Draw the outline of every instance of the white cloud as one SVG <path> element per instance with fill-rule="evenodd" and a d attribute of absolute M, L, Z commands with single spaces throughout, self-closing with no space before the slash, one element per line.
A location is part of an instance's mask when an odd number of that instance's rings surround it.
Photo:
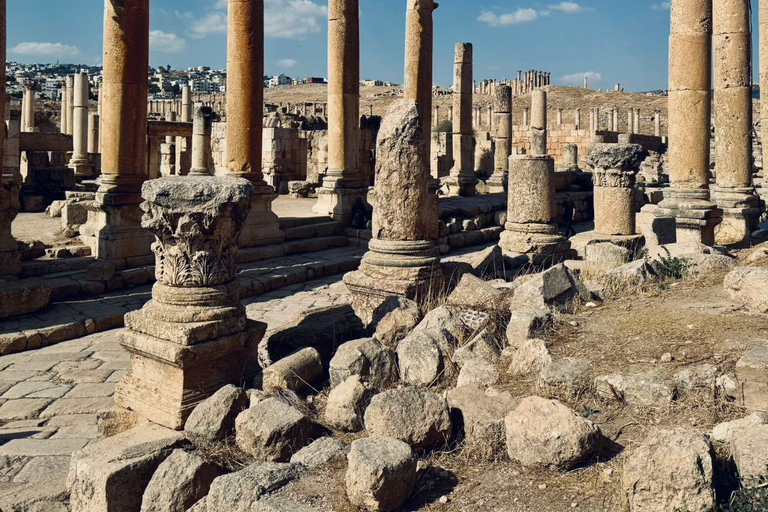
<path fill-rule="evenodd" d="M 568 14 L 579 13 L 583 12 L 590 9 L 584 7 L 574 2 L 567 1 L 563 1 L 558 4 L 549 5 L 549 9 L 563 12 Z"/>
<path fill-rule="evenodd" d="M 328 12 L 328 7 L 316 4 L 309 0 L 265 0 L 265 33 L 266 37 L 293 39 L 304 39 L 307 34 L 320 32 L 322 26 L 326 23 Z"/>
<path fill-rule="evenodd" d="M 671 4 L 671 2 L 667 1 L 663 2 L 661 2 L 653 4 L 650 6 L 652 10 L 670 10 Z"/>
<path fill-rule="evenodd" d="M 61 43 L 39 42 L 22 42 L 8 51 L 18 55 L 38 57 L 57 58 L 72 58 L 82 56 L 81 52 L 76 46 L 66 45 Z"/>
<path fill-rule="evenodd" d="M 167 33 L 161 30 L 152 30 L 149 35 L 150 49 L 156 52 L 169 53 L 180 53 L 186 50 L 187 45 L 186 40 L 173 33 Z"/>
<path fill-rule="evenodd" d="M 499 15 L 491 11 L 483 11 L 478 18 L 478 21 L 485 23 L 493 27 L 509 26 L 518 24 L 532 22 L 538 19 L 539 14 L 536 10 L 528 8 L 520 8 L 513 12 Z"/>
<path fill-rule="evenodd" d="M 264 27 L 266 37 L 303 40 L 308 34 L 320 32 L 326 23 L 328 11 L 327 7 L 316 3 L 310 0 L 265 0 Z M 227 0 L 216 0 L 210 10 L 202 16 L 198 17 L 189 12 L 176 14 L 179 18 L 189 23 L 189 36 L 196 39 L 203 38 L 213 34 L 227 34 Z"/>
<path fill-rule="evenodd" d="M 295 67 L 299 64 L 296 60 L 288 58 L 289 59 L 283 59 L 277 62 L 277 66 L 283 69 L 290 69 Z"/>
<path fill-rule="evenodd" d="M 564 84 L 578 86 L 582 86 L 584 78 L 586 77 L 590 83 L 599 83 L 602 79 L 602 74 L 592 71 L 587 71 L 585 72 L 575 73 L 563 76 L 561 80 Z"/>

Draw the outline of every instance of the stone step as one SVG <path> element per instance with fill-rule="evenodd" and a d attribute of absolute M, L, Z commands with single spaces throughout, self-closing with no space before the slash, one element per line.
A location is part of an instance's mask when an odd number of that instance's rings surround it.
<path fill-rule="evenodd" d="M 327 236 L 293 240 L 289 240 L 281 244 L 250 248 L 241 248 L 238 252 L 238 263 L 242 264 L 257 261 L 289 255 L 310 252 L 314 252 L 332 248 L 343 247 L 347 245 L 347 237 L 339 235 Z"/>
<path fill-rule="evenodd" d="M 292 227 L 284 229 L 286 240 L 307 239 L 317 237 L 327 237 L 340 234 L 343 230 L 343 225 L 341 222 L 331 221 L 332 222 L 315 223 Z"/>
<path fill-rule="evenodd" d="M 316 224 L 332 222 L 334 220 L 329 216 L 313 216 L 311 217 L 287 217 L 279 219 L 279 223 L 280 229 L 284 230 L 290 228 Z"/>
<path fill-rule="evenodd" d="M 30 350 L 122 326 L 125 313 L 141 308 L 151 297 L 151 282 L 155 279 L 149 268 L 127 270 L 120 273 L 144 273 L 147 284 L 73 300 L 56 300 L 43 309 L 28 315 L 0 320 L 0 355 Z M 329 276 L 348 272 L 357 268 L 365 250 L 352 247 L 341 247 L 305 254 L 297 254 L 268 259 L 243 265 L 239 274 L 242 287 L 241 298 L 252 297 L 287 286 Z M 71 278 L 60 278 L 72 280 L 67 284 L 74 289 L 78 281 Z M 65 289 L 65 284 L 60 282 L 56 289 Z"/>

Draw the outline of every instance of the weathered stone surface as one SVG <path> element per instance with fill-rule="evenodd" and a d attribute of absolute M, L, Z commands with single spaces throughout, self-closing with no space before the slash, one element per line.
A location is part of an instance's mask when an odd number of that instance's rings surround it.
<path fill-rule="evenodd" d="M 20 315 L 30 313 L 43 308 L 48 305 L 52 291 L 52 287 L 45 282 L 32 280 L 23 280 L 19 281 L 14 281 L 0 285 L 0 318 L 4 318 L 16 315 Z"/>
<path fill-rule="evenodd" d="M 183 439 L 183 434 L 155 425 L 147 425 L 117 435 L 92 444 L 73 454 L 67 484 L 70 494 L 70 505 L 73 512 L 101 512 L 105 511 L 126 512 L 140 511 L 142 496 L 152 476 L 159 465 Z"/>
<path fill-rule="evenodd" d="M 540 307 L 530 307 L 524 306 L 513 309 L 511 312 L 510 320 L 507 326 L 506 333 L 507 342 L 510 346 L 514 347 L 526 340 L 533 338 L 542 330 L 552 324 L 552 313 L 548 308 Z"/>
<path fill-rule="evenodd" d="M 311 443 L 294 454 L 291 458 L 290 462 L 300 464 L 310 469 L 313 469 L 320 466 L 333 463 L 343 459 L 346 454 L 345 446 L 337 440 L 331 437 L 323 437 Z"/>
<path fill-rule="evenodd" d="M 489 396 L 483 391 L 471 386 L 467 386 L 448 390 L 447 398 L 451 413 L 452 420 L 457 429 L 462 429 L 456 434 L 463 435 L 467 450 L 474 456 L 484 459 L 494 459 L 500 457 L 505 449 L 505 430 L 504 421 L 506 416 L 518 405 L 517 401 L 503 394 L 496 396 Z"/>
<path fill-rule="evenodd" d="M 745 486 L 753 486 L 761 483 L 768 475 L 768 424 L 746 426 L 733 432 L 730 442 L 733 458 L 740 479 Z"/>
<path fill-rule="evenodd" d="M 318 509 L 305 505 L 283 498 L 277 498 L 270 497 L 260 499 L 252 504 L 252 505 L 248 510 L 251 512 L 320 512 Z"/>
<path fill-rule="evenodd" d="M 712 487 L 713 465 L 710 444 L 704 436 L 694 431 L 657 429 L 649 433 L 644 443 L 631 453 L 624 464 L 623 473 L 623 489 L 632 512 L 664 512 L 675 511 L 698 512 L 710 512 L 714 507 L 714 491 Z"/>
<path fill-rule="evenodd" d="M 504 308 L 504 293 L 482 280 L 470 274 L 464 274 L 456 287 L 448 297 L 447 302 L 449 306 L 462 309 L 489 310 L 500 310 Z"/>
<path fill-rule="evenodd" d="M 510 458 L 526 466 L 562 470 L 567 470 L 583 461 L 598 450 L 602 441 L 602 435 L 599 428 L 558 401 L 533 396 L 524 399 L 505 419 L 507 450 Z"/>
<path fill-rule="evenodd" d="M 587 268 L 591 271 L 599 273 L 603 273 L 631 262 L 633 256 L 631 251 L 624 247 L 607 242 L 601 242 L 599 243 L 591 243 L 586 246 L 586 254 Z"/>
<path fill-rule="evenodd" d="M 221 470 L 215 466 L 206 462 L 199 457 L 183 450 L 177 449 L 159 465 L 148 484 L 143 496 L 141 506 L 141 512 L 185 512 L 208 493 L 212 481 L 221 474 Z"/>
<path fill-rule="evenodd" d="M 307 347 L 281 359 L 263 370 L 262 375 L 262 389 L 267 392 L 272 392 L 284 389 L 299 392 L 323 376 L 323 367 L 319 352 L 311 347 Z"/>
<path fill-rule="evenodd" d="M 497 382 L 499 377 L 496 364 L 480 359 L 471 359 L 463 366 L 459 374 L 457 382 L 457 387 L 472 386 L 482 389 L 492 386 Z"/>
<path fill-rule="evenodd" d="M 597 393 L 604 398 L 611 400 L 619 399 L 632 406 L 653 408 L 668 406 L 676 397 L 676 388 L 674 383 L 655 370 L 651 370 L 640 373 L 617 373 L 597 378 L 595 384 Z"/>
<path fill-rule="evenodd" d="M 676 389 L 680 392 L 705 396 L 713 397 L 715 392 L 716 380 L 719 375 L 718 367 L 708 364 L 703 364 L 699 365 L 688 366 L 678 371 L 673 375 L 673 379 Z"/>
<path fill-rule="evenodd" d="M 190 415 L 185 425 L 185 434 L 190 441 L 199 446 L 218 441 L 222 441 L 233 433 L 235 424 L 235 418 L 248 407 L 248 399 L 244 390 L 233 385 L 228 385 L 223 387 L 210 397 L 199 404 Z"/>
<path fill-rule="evenodd" d="M 374 338 L 364 338 L 347 342 L 339 346 L 329 366 L 330 379 L 332 388 L 337 386 L 353 375 L 359 375 L 372 387 L 378 389 L 383 388 L 397 379 L 397 368 L 394 351 L 384 346 Z"/>
<path fill-rule="evenodd" d="M 544 393 L 566 397 L 575 398 L 591 388 L 591 381 L 592 365 L 588 360 L 575 358 L 563 358 L 552 362 L 544 367 L 540 373 L 537 383 L 539 389 Z"/>
<path fill-rule="evenodd" d="M 728 422 L 721 423 L 714 427 L 710 436 L 712 440 L 723 442 L 731 442 L 736 436 L 741 435 L 741 431 L 749 428 L 755 426 L 768 424 L 768 413 L 760 412 L 756 412 L 748 416 Z"/>
<path fill-rule="evenodd" d="M 417 459 L 408 445 L 400 440 L 386 437 L 371 437 L 357 440 L 352 443 L 350 452 L 347 457 L 348 467 L 346 474 L 346 485 L 347 495 L 353 505 L 376 511 L 393 511 L 399 509 L 412 494 L 416 481 Z"/>
<path fill-rule="evenodd" d="M 372 324 L 375 328 L 374 338 L 378 340 L 387 346 L 393 347 L 411 331 L 416 327 L 422 318 L 421 309 L 417 303 L 409 299 L 402 297 L 389 297 L 379 307 L 374 310 Z"/>
<path fill-rule="evenodd" d="M 451 361 L 452 347 L 442 334 L 446 331 L 414 331 L 399 343 L 397 349 L 397 356 L 401 379 L 406 383 L 417 386 L 430 386 L 435 385 L 450 377 L 455 372 Z"/>
<path fill-rule="evenodd" d="M 463 338 L 464 333 L 464 328 L 457 315 L 454 315 L 446 306 L 440 306 L 427 313 L 422 320 L 412 332 L 412 334 L 419 332 L 445 332 L 447 337 L 455 340 Z"/>
<path fill-rule="evenodd" d="M 740 267 L 733 270 L 726 275 L 723 284 L 725 290 L 732 299 L 740 304 L 745 306 L 751 312 L 763 314 L 768 312 L 768 267 Z"/>
<path fill-rule="evenodd" d="M 456 350 L 453 355 L 452 360 L 455 364 L 461 368 L 469 361 L 475 359 L 480 359 L 494 364 L 499 358 L 503 341 L 498 338 L 493 332 L 487 329 L 484 329 L 477 334 L 466 344 Z"/>
<path fill-rule="evenodd" d="M 505 354 L 509 354 L 511 361 L 507 371 L 512 375 L 534 375 L 539 373 L 548 365 L 552 363 L 553 359 L 551 354 L 544 341 L 540 339 L 531 339 L 520 342 L 516 345 L 505 350 Z"/>
<path fill-rule="evenodd" d="M 98 281 L 107 282 L 115 275 L 116 269 L 115 263 L 109 260 L 98 260 L 86 267 L 86 280 L 91 281 Z"/>
<path fill-rule="evenodd" d="M 515 310 L 525 308 L 566 308 L 574 299 L 578 298 L 588 300 L 588 292 L 578 277 L 564 265 L 560 264 L 550 268 L 540 273 L 524 277 L 523 281 L 516 289 L 510 303 L 510 310 Z"/>
<path fill-rule="evenodd" d="M 334 428 L 346 431 L 357 431 L 363 428 L 363 415 L 375 391 L 363 381 L 359 375 L 353 375 L 329 392 L 324 415 L 325 421 Z"/>
<path fill-rule="evenodd" d="M 606 274 L 606 280 L 622 284 L 642 284 L 657 276 L 657 273 L 652 266 L 645 259 L 641 259 L 619 266 L 608 271 Z"/>
<path fill-rule="evenodd" d="M 621 144 L 599 143 L 591 143 L 588 149 L 586 159 L 587 164 L 594 168 L 621 171 L 636 171 L 640 164 L 647 154 L 641 145 L 637 144 Z"/>
<path fill-rule="evenodd" d="M 754 410 L 768 412 L 768 344 L 762 344 L 749 351 L 737 361 L 736 368 L 736 378 L 739 390 L 738 397 L 742 405 L 749 409 Z"/>
<path fill-rule="evenodd" d="M 266 367 L 287 356 L 301 349 L 308 347 L 313 347 L 319 352 L 323 361 L 329 361 L 333 356 L 333 350 L 344 342 L 359 339 L 366 335 L 364 326 L 350 305 L 342 305 L 322 308 L 312 309 L 299 314 L 292 320 L 266 335 L 259 345 L 259 361 L 262 367 Z"/>
<path fill-rule="evenodd" d="M 302 413 L 278 399 L 271 398 L 261 402 L 239 414 L 235 420 L 236 442 L 241 450 L 261 461 L 274 462 L 282 462 L 290 460 L 291 456 L 308 442 L 312 434 L 312 423 Z"/>
<path fill-rule="evenodd" d="M 305 469 L 303 465 L 290 463 L 257 462 L 239 471 L 216 478 L 211 485 L 210 490 L 206 498 L 206 506 L 207 512 L 251 512 L 253 504 L 262 496 L 279 488 L 300 476 Z"/>
<path fill-rule="evenodd" d="M 407 443 L 417 451 L 428 450 L 446 442 L 451 432 L 451 421 L 446 400 L 437 394 L 421 389 L 408 387 L 400 389 L 388 390 L 375 396 L 366 410 L 364 417 L 365 428 L 370 435 L 375 436 L 393 437 Z"/>

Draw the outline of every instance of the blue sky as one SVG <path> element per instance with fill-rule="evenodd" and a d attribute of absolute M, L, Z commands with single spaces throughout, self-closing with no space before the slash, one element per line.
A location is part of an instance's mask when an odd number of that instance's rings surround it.
<path fill-rule="evenodd" d="M 619 81 L 629 92 L 665 88 L 667 80 L 669 3 L 658 0 L 575 0 L 571 1 L 499 0 L 443 0 L 435 15 L 435 83 L 449 88 L 452 78 L 453 45 L 464 40 L 474 44 L 475 78 L 512 78 L 518 69 L 538 69 L 552 72 L 553 84 L 580 85 L 583 73 L 590 73 L 590 86 L 610 88 Z M 8 59 L 24 62 L 72 62 L 88 64 L 101 64 L 103 0 L 8 0 Z M 200 64 L 224 69 L 226 58 L 226 0 L 151 0 L 151 66 L 168 65 L 178 69 Z M 266 0 L 266 41 L 265 64 L 267 74 L 285 73 L 293 77 L 327 76 L 327 0 Z M 361 0 L 361 77 L 403 82 L 405 0 Z M 752 0 L 756 26 L 757 0 Z"/>

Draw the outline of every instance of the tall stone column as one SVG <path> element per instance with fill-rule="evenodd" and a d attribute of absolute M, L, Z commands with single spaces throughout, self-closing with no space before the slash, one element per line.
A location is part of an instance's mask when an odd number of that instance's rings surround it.
<path fill-rule="evenodd" d="M 656 110 L 654 117 L 654 134 L 657 138 L 661 136 L 661 115 L 660 111 Z"/>
<path fill-rule="evenodd" d="M 66 76 L 67 86 L 67 135 L 73 135 L 74 133 L 74 75 L 70 75 Z"/>
<path fill-rule="evenodd" d="M 21 263 L 18 243 L 13 236 L 11 228 L 12 222 L 16 217 L 20 208 L 19 196 L 22 182 L 20 173 L 6 171 L 6 167 L 0 164 L 0 276 L 13 275 L 18 274 L 21 269 Z M 0 117 L 3 121 L 0 125 L 2 138 L 5 139 L 6 79 L 6 66 L 0 66 Z M 0 0 L 0 60 L 5 63 L 6 55 L 6 0 Z M 0 162 L 3 162 L 4 144 L 0 143 Z"/>
<path fill-rule="evenodd" d="M 523 126 L 528 128 L 529 124 L 529 113 L 530 109 L 526 106 L 523 111 Z"/>
<path fill-rule="evenodd" d="M 635 132 L 634 113 L 634 109 L 630 108 L 627 113 L 627 133 L 630 134 L 634 134 Z"/>
<path fill-rule="evenodd" d="M 428 129 L 429 124 L 422 124 L 416 102 L 409 100 L 397 100 L 390 108 L 382 123 L 378 136 L 372 238 L 358 271 L 344 275 L 344 282 L 353 294 L 353 306 L 358 316 L 366 323 L 370 323 L 373 311 L 389 296 L 403 296 L 421 302 L 440 291 L 442 280 L 438 253 L 430 237 L 434 222 L 429 189 L 429 161 L 423 158 L 425 143 L 422 130 Z"/>
<path fill-rule="evenodd" d="M 634 144 L 611 144 L 599 143 L 590 145 L 587 154 L 587 163 L 593 168 L 594 190 L 595 235 L 602 236 L 630 237 L 636 234 L 634 191 L 636 175 L 645 153 L 642 146 Z"/>
<path fill-rule="evenodd" d="M 494 96 L 495 115 L 494 124 L 494 143 L 495 147 L 494 162 L 494 172 L 487 182 L 490 193 L 500 193 L 506 190 L 509 167 L 509 159 L 512 147 L 513 121 L 512 107 L 513 103 L 512 88 L 508 85 L 502 84 L 497 86 Z"/>
<path fill-rule="evenodd" d="M 557 124 L 558 126 L 562 125 L 563 121 L 562 112 L 563 114 L 563 110 L 560 106 L 557 110 Z"/>
<path fill-rule="evenodd" d="M 768 92 L 764 96 L 762 91 L 768 91 L 768 4 L 768 0 L 759 0 L 758 14 L 759 34 L 759 76 L 761 96 L 760 107 L 760 118 L 762 127 L 768 127 Z M 768 165 L 768 129 L 762 129 L 761 134 L 763 164 L 764 170 Z"/>
<path fill-rule="evenodd" d="M 563 171 L 579 171 L 579 166 L 578 161 L 579 157 L 578 146 L 575 144 L 565 144 L 563 147 Z"/>
<path fill-rule="evenodd" d="M 737 243 L 750 239 L 753 231 L 757 229 L 760 212 L 760 203 L 752 181 L 752 88 L 750 4 L 749 0 L 713 0 L 714 89 L 715 159 L 716 186 L 711 189 L 711 198 L 723 212 L 723 221 L 716 228 L 715 234 L 716 242 L 723 245 Z"/>
<path fill-rule="evenodd" d="M 120 406 L 134 411 L 155 423 L 180 430 L 194 407 L 224 385 L 246 382 L 258 372 L 257 347 L 267 325 L 246 319 L 245 309 L 239 299 L 240 287 L 237 277 L 237 241 L 252 203 L 253 187 L 247 180 L 231 177 L 160 177 L 145 183 L 142 191 L 144 196 L 142 226 L 156 236 L 154 244 L 156 282 L 153 287 L 151 300 L 140 310 L 125 314 L 125 328 L 118 337 L 120 343 L 131 355 L 130 369 L 115 389 L 115 402 Z"/>
<path fill-rule="evenodd" d="M 105 0 L 104 27 L 104 65 L 102 90 L 103 98 L 102 141 L 102 171 L 94 207 L 89 213 L 87 224 L 81 227 L 82 240 L 90 246 L 94 255 L 99 259 L 118 260 L 125 265 L 144 264 L 150 253 L 151 235 L 140 226 L 141 187 L 147 176 L 147 99 L 148 87 L 147 76 L 149 49 L 149 0 L 125 0 L 119 4 L 111 0 Z"/>
<path fill-rule="evenodd" d="M 99 130 L 100 118 L 97 113 L 90 113 L 88 117 L 88 128 L 87 151 L 89 155 L 94 155 L 99 153 Z"/>
<path fill-rule="evenodd" d="M 619 114 L 618 109 L 617 107 L 613 107 L 611 111 L 612 129 L 612 131 L 617 132 L 619 131 Z"/>
<path fill-rule="evenodd" d="M 192 143 L 192 166 L 189 174 L 193 176 L 202 176 L 213 175 L 212 171 L 209 167 L 209 162 L 211 159 L 211 140 L 212 118 L 213 110 L 209 107 L 200 107 L 196 108 L 194 115 Z"/>
<path fill-rule="evenodd" d="M 351 219 L 352 208 L 359 198 L 365 200 L 368 192 L 368 184 L 360 171 L 360 146 L 359 21 L 359 0 L 329 0 L 328 100 L 329 109 L 328 130 L 328 171 L 318 192 L 318 201 L 313 209 L 314 213 L 329 214 L 334 218 L 346 223 Z M 425 119 L 431 119 L 431 102 L 427 107 Z"/>
<path fill-rule="evenodd" d="M 63 134 L 67 134 L 68 112 L 68 106 L 67 102 L 68 98 L 67 85 L 67 81 L 65 80 L 62 86 L 61 91 L 61 102 L 60 125 L 60 132 Z"/>
<path fill-rule="evenodd" d="M 475 194 L 474 151 L 474 138 L 472 126 L 472 100 L 473 96 L 472 85 L 473 48 L 471 43 L 458 43 L 455 48 L 455 57 L 453 99 L 454 108 L 453 141 L 454 165 L 445 181 L 450 196 L 470 196 Z"/>
<path fill-rule="evenodd" d="M 669 91 L 669 139 L 668 162 L 671 187 L 664 192 L 664 198 L 656 212 L 659 217 L 675 217 L 677 242 L 700 242 L 711 246 L 714 242 L 714 229 L 721 221 L 721 211 L 710 201 L 709 186 L 711 94 L 712 0 L 672 0 L 671 17 Z"/>
<path fill-rule="evenodd" d="M 574 118 L 574 122 L 576 130 L 580 130 L 581 128 L 581 111 L 580 107 L 575 109 Z"/>
<path fill-rule="evenodd" d="M 503 251 L 514 256 L 521 255 L 527 257 L 532 263 L 537 265 L 557 262 L 568 256 L 570 245 L 559 233 L 555 220 L 556 214 L 554 178 L 555 167 L 553 158 L 547 155 L 546 138 L 546 92 L 536 89 L 532 94 L 532 109 L 530 133 L 532 145 L 531 155 L 511 155 L 509 164 L 507 218 L 504 231 L 501 235 L 499 245 Z"/>
<path fill-rule="evenodd" d="M 633 117 L 634 129 L 634 133 L 640 134 L 641 132 L 640 126 L 641 118 L 640 113 L 640 109 L 635 109 L 634 112 Z"/>
<path fill-rule="evenodd" d="M 175 143 L 176 149 L 176 153 L 175 157 L 177 174 L 182 175 L 188 174 L 191 167 L 191 139 L 187 137 L 177 137 Z M 187 123 L 192 122 L 192 113 L 193 107 L 191 99 L 191 90 L 189 85 L 184 85 L 181 90 L 182 96 L 181 102 L 180 121 Z"/>
<path fill-rule="evenodd" d="M 247 179 L 254 185 L 251 209 L 240 237 L 241 246 L 250 247 L 278 243 L 284 241 L 284 234 L 279 228 L 279 220 L 271 209 L 271 203 L 276 197 L 274 190 L 263 180 L 262 165 L 264 47 L 264 0 L 228 0 L 227 58 L 227 86 L 226 103 L 227 120 L 226 133 L 227 145 L 226 168 L 230 175 Z"/>
<path fill-rule="evenodd" d="M 33 132 L 35 128 L 35 100 L 36 84 L 32 81 L 26 81 L 24 84 L 25 87 L 24 92 L 24 111 L 22 127 L 22 131 L 27 132 Z"/>
<path fill-rule="evenodd" d="M 68 166 L 74 170 L 76 176 L 83 177 L 89 177 L 93 175 L 93 167 L 87 153 L 88 130 L 89 86 L 87 73 L 83 71 L 74 76 L 74 98 L 73 121 L 73 153 Z"/>

